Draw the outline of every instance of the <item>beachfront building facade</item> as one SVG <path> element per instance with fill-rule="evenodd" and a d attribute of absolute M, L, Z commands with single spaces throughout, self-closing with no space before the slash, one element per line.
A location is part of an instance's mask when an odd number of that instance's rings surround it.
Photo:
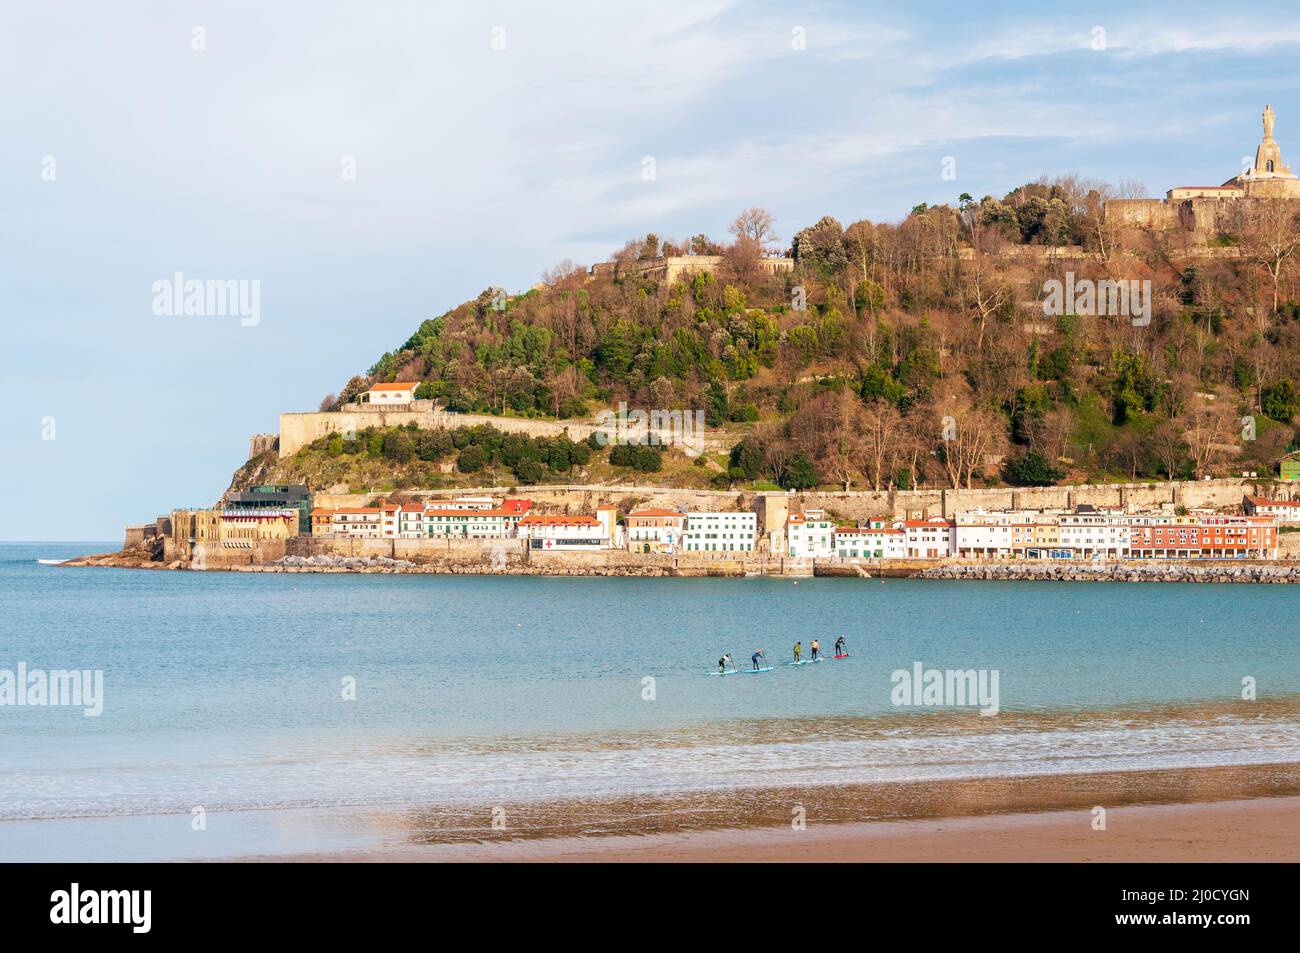
<path fill-rule="evenodd" d="M 787 555 L 791 558 L 829 558 L 835 554 L 834 539 L 836 524 L 821 510 L 808 510 L 801 513 L 792 513 L 787 517 L 786 528 L 786 543 Z"/>
<path fill-rule="evenodd" d="M 515 538 L 518 534 L 518 525 L 530 512 L 532 504 L 530 500 L 506 498 L 498 507 L 489 499 L 487 508 L 476 506 L 446 506 L 440 502 L 425 509 L 423 516 L 423 534 L 425 538 L 446 539 L 498 539 Z"/>
<path fill-rule="evenodd" d="M 311 514 L 313 535 L 338 538 L 407 539 L 455 538 L 460 539 L 503 539 L 516 537 L 518 523 L 531 510 L 531 500 L 507 499 L 497 505 L 488 498 L 485 509 L 477 499 L 467 506 L 466 501 L 451 501 L 455 505 L 420 503 L 385 503 L 372 507 L 316 507 Z"/>
<path fill-rule="evenodd" d="M 834 534 L 834 553 L 837 558 L 850 559 L 893 559 L 906 557 L 907 547 L 906 533 L 901 527 L 893 525 L 883 519 L 867 520 L 857 527 L 838 527 Z"/>
<path fill-rule="evenodd" d="M 645 553 L 674 553 L 680 548 L 685 530 L 686 514 L 665 508 L 648 508 L 627 514 L 625 522 L 627 544 L 630 551 Z"/>
<path fill-rule="evenodd" d="M 1130 519 L 1125 515 L 1098 510 L 1091 507 L 1079 506 L 1075 513 L 1063 513 L 1058 516 L 1061 549 L 1069 551 L 1079 558 L 1101 558 L 1112 559 L 1124 557 L 1130 551 Z"/>
<path fill-rule="evenodd" d="M 1218 559 L 1245 558 L 1276 559 L 1278 555 L 1277 522 L 1273 516 L 1214 515 L 1196 517 L 1131 516 L 1129 558 Z"/>
<path fill-rule="evenodd" d="M 1246 496 L 1243 501 L 1243 514 L 1254 516 L 1270 516 L 1276 518 L 1280 525 L 1300 525 L 1300 500 L 1274 500 L 1256 496 Z"/>
<path fill-rule="evenodd" d="M 400 535 L 400 522 L 401 506 L 397 504 L 384 503 L 374 507 L 317 507 L 312 510 L 312 535 L 341 538 L 397 539 Z"/>
<path fill-rule="evenodd" d="M 946 558 L 955 554 L 956 536 L 956 521 L 944 518 L 931 518 L 922 520 L 904 520 L 899 528 L 903 529 L 905 537 L 906 558 Z"/>
<path fill-rule="evenodd" d="M 705 511 L 687 513 L 683 550 L 689 553 L 750 552 L 754 551 L 757 528 L 757 514 L 753 512 L 722 512 Z"/>
<path fill-rule="evenodd" d="M 530 514 L 520 520 L 517 530 L 520 538 L 528 540 L 529 549 L 545 551 L 575 551 L 608 548 L 611 544 L 611 539 L 605 522 L 591 515 L 552 515 Z"/>

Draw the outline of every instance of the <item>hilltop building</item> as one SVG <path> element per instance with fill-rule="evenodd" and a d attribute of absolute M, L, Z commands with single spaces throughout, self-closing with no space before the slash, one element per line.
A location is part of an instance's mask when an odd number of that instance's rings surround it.
<path fill-rule="evenodd" d="M 1106 202 L 1105 219 L 1119 224 L 1161 229 L 1180 229 L 1209 236 L 1224 230 L 1241 200 L 1260 199 L 1300 199 L 1300 180 L 1283 161 L 1281 150 L 1274 136 L 1275 116 L 1271 106 L 1266 106 L 1262 115 L 1263 137 L 1256 150 L 1253 164 L 1220 185 L 1180 186 L 1168 190 L 1165 199 L 1117 199 Z"/>

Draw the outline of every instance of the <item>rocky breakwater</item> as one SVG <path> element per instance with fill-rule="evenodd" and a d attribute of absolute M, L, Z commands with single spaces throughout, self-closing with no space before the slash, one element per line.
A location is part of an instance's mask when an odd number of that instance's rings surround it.
<path fill-rule="evenodd" d="M 1083 563 L 1076 565 L 1056 563 L 1006 563 L 1002 564 L 951 564 L 929 568 L 916 574 L 916 578 L 966 580 L 1011 580 L 1137 582 L 1218 583 L 1300 583 L 1300 564 L 1232 564 L 1218 563 L 1203 565 L 1180 563 Z"/>
<path fill-rule="evenodd" d="M 383 556 L 368 556 L 362 557 L 315 555 L 308 557 L 290 555 L 269 563 L 250 568 L 266 571 L 284 570 L 315 571 L 341 570 L 350 571 L 392 571 L 417 569 L 417 564 L 411 561 Z"/>
<path fill-rule="evenodd" d="M 489 559 L 468 561 L 439 558 L 423 559 L 419 562 L 382 556 L 354 557 L 319 555 L 307 557 L 290 555 L 269 563 L 231 568 L 241 571 L 260 572 L 388 572 L 442 574 L 491 575 L 620 576 L 663 576 L 677 574 L 671 566 L 655 565 L 573 565 L 545 560 L 529 563 L 515 559 L 495 561 Z"/>

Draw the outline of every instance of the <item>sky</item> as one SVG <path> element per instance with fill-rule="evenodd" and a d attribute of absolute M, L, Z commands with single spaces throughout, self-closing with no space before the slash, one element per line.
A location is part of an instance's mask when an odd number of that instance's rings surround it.
<path fill-rule="evenodd" d="M 915 205 L 1002 194 L 1046 174 L 1141 182 L 1154 197 L 1177 185 L 1218 184 L 1237 173 L 1260 139 L 1262 107 L 1273 104 L 1283 157 L 1300 163 L 1300 24 L 1292 4 L 1028 3 L 566 2 L 220 2 L 0 2 L 0 366 L 8 425 L 0 429 L 0 540 L 120 540 L 124 525 L 216 501 L 246 457 L 250 434 L 276 431 L 280 411 L 309 410 L 430 318 L 494 285 L 524 291 L 563 258 L 589 265 L 646 232 L 682 239 L 703 231 L 720 240 L 742 207 L 767 206 L 782 240 L 819 219 L 898 221 Z M 258 304 L 213 315 L 167 314 L 165 284 L 183 278 L 238 283 Z"/>

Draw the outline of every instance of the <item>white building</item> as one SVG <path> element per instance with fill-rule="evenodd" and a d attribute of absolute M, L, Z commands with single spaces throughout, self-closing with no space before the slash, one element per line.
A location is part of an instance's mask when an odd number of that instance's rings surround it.
<path fill-rule="evenodd" d="M 1291 525 L 1300 524 L 1300 501 L 1294 500 L 1272 500 L 1255 496 L 1246 496 L 1243 501 L 1243 511 L 1245 515 L 1260 516 L 1271 516 L 1276 518 L 1280 525 Z"/>
<path fill-rule="evenodd" d="M 954 520 L 940 518 L 932 518 L 925 520 L 907 520 L 903 522 L 907 558 L 943 558 L 954 555 L 956 551 L 955 544 L 956 536 Z"/>
<path fill-rule="evenodd" d="M 1098 510 L 1082 504 L 1076 513 L 1067 513 L 1058 515 L 1060 548 L 1074 551 L 1078 557 L 1086 558 L 1096 556 L 1107 558 L 1123 558 L 1130 550 L 1130 520 L 1127 516 Z"/>
<path fill-rule="evenodd" d="M 793 513 L 788 516 L 786 524 L 786 537 L 787 555 L 792 558 L 828 558 L 835 554 L 834 544 L 835 524 L 821 510 L 809 510 L 803 513 Z"/>
<path fill-rule="evenodd" d="M 314 509 L 312 513 L 313 535 L 353 538 L 379 538 L 394 539 L 399 537 L 401 507 L 396 504 L 384 504 L 378 507 L 346 507 Z"/>
<path fill-rule="evenodd" d="M 883 559 L 905 558 L 907 551 L 906 533 L 902 528 L 887 524 L 885 520 L 869 520 L 865 525 L 854 528 L 837 528 L 834 535 L 834 554 L 840 558 L 861 559 Z"/>
<path fill-rule="evenodd" d="M 674 510 L 662 508 L 647 508 L 627 514 L 625 519 L 628 548 L 635 552 L 674 552 L 681 544 L 685 529 L 686 515 Z"/>
<path fill-rule="evenodd" d="M 704 553 L 719 552 L 752 552 L 755 547 L 757 517 L 754 512 L 688 512 L 687 517 L 683 551 Z"/>
<path fill-rule="evenodd" d="M 504 499 L 500 506 L 486 508 L 465 506 L 445 506 L 441 504 L 426 508 L 423 515 L 424 536 L 428 538 L 491 539 L 515 538 L 518 534 L 518 525 L 527 516 L 532 502 L 524 499 Z"/>
<path fill-rule="evenodd" d="M 374 404 L 406 404 L 412 402 L 415 398 L 414 393 L 420 382 L 375 383 L 365 394 L 365 401 Z"/>
<path fill-rule="evenodd" d="M 553 550 L 566 551 L 607 548 L 611 545 L 611 537 L 606 522 L 593 516 L 570 516 L 531 514 L 519 521 L 518 534 L 520 538 L 528 539 L 530 549 L 549 551 Z"/>

